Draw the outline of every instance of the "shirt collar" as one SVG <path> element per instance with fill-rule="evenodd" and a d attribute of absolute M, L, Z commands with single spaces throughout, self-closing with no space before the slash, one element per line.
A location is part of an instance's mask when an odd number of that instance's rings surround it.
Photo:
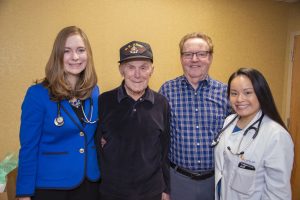
<path fill-rule="evenodd" d="M 130 98 L 131 98 L 127 93 L 124 86 L 124 81 L 122 81 L 122 83 L 118 88 L 118 93 L 117 97 L 119 104 L 123 99 Z M 141 99 L 151 102 L 153 105 L 154 103 L 154 94 L 152 90 L 148 87 L 147 87 L 145 91 L 145 92 L 141 98 Z"/>
<path fill-rule="evenodd" d="M 199 80 L 199 84 L 198 88 L 203 87 L 208 87 L 210 85 L 211 79 L 209 75 L 207 75 L 205 79 L 200 81 Z M 184 75 L 183 75 L 179 77 L 180 81 L 181 81 L 182 85 L 187 86 L 185 85 L 190 85 L 191 87 L 191 85 L 187 79 Z"/>

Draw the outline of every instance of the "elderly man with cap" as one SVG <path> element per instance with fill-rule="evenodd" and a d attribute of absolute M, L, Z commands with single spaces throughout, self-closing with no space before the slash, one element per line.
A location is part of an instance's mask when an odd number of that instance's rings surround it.
<path fill-rule="evenodd" d="M 153 56 L 151 48 L 149 44 L 137 41 L 133 41 L 120 48 L 120 61 L 119 70 L 124 79 L 119 87 L 113 90 L 103 93 L 99 98 L 99 116 L 98 129 L 96 135 L 97 147 L 99 154 L 100 165 L 102 172 L 102 180 L 100 189 L 101 195 L 101 200 L 169 200 L 169 163 L 168 159 L 169 139 L 169 116 L 170 112 L 168 102 L 165 97 L 155 92 L 148 87 L 148 83 L 153 71 Z"/>

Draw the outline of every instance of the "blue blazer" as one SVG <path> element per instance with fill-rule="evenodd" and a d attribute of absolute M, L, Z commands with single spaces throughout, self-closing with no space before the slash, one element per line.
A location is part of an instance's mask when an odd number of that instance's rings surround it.
<path fill-rule="evenodd" d="M 77 187 L 86 178 L 92 181 L 97 181 L 100 177 L 100 173 L 97 160 L 94 136 L 96 129 L 97 123 L 92 124 L 88 123 L 82 124 L 75 113 L 67 100 L 61 101 L 61 115 L 64 119 L 64 125 L 59 127 L 54 124 L 54 120 L 57 116 L 57 102 L 51 101 L 49 95 L 49 91 L 39 83 L 30 87 L 27 92 L 22 107 L 21 123 L 20 132 L 20 144 L 19 161 L 16 192 L 17 196 L 33 196 L 36 189 L 71 189 Z M 97 85 L 93 90 L 91 98 L 85 101 L 84 110 L 87 115 L 91 109 L 91 103 L 93 106 L 93 114 L 92 121 L 97 120 L 98 116 L 98 105 L 97 101 L 99 94 L 99 89 Z M 71 118 L 77 122 L 75 124 Z"/>

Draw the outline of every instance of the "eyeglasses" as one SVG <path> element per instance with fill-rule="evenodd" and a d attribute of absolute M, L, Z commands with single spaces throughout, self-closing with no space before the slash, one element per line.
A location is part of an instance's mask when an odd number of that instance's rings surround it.
<path fill-rule="evenodd" d="M 197 52 L 182 52 L 181 54 L 184 59 L 192 59 L 195 54 L 198 59 L 201 58 L 207 58 L 210 53 L 210 51 L 199 51 Z"/>

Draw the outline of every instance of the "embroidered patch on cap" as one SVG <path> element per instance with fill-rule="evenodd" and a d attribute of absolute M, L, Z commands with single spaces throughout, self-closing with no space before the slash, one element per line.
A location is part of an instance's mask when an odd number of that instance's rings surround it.
<path fill-rule="evenodd" d="M 147 59 L 151 60 L 152 63 L 153 61 L 153 56 L 151 48 L 149 44 L 147 43 L 142 42 L 138 41 L 132 41 L 128 43 L 120 48 L 120 59 L 119 63 L 133 59 Z"/>
<path fill-rule="evenodd" d="M 136 54 L 141 54 L 145 52 L 146 50 L 146 49 L 143 45 L 136 43 L 134 43 L 129 45 L 124 49 L 124 53 L 125 55 Z"/>

